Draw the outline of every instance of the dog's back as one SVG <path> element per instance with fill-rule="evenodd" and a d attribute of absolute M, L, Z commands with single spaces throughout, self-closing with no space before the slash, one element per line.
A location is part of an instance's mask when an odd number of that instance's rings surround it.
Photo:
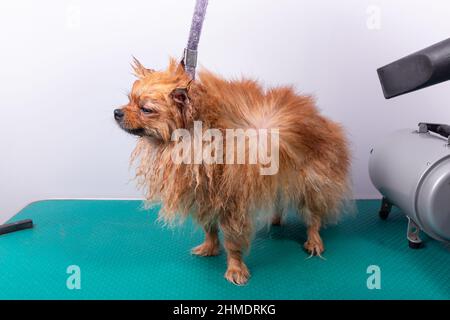
<path fill-rule="evenodd" d="M 335 221 L 350 191 L 348 177 L 350 157 L 344 132 L 341 126 L 323 117 L 315 106 L 314 100 L 309 96 L 297 95 L 291 87 L 282 87 L 265 90 L 255 81 L 246 79 L 230 81 L 225 80 L 207 71 L 202 71 L 199 78 L 209 95 L 216 98 L 214 105 L 204 105 L 203 108 L 214 109 L 200 111 L 214 127 L 222 129 L 274 129 L 279 131 L 279 167 L 275 175 L 260 175 L 261 164 L 246 164 L 238 166 L 225 165 L 221 181 L 222 185 L 221 193 L 228 196 L 239 190 L 237 202 L 246 202 L 244 211 L 249 208 L 273 210 L 277 206 L 299 206 L 306 220 L 311 219 L 311 207 L 325 221 Z"/>

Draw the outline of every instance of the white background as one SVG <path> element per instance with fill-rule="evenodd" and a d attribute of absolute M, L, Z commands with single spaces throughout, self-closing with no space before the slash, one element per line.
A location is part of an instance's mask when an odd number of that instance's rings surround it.
<path fill-rule="evenodd" d="M 195 0 L 95 1 L 15 0 L 0 2 L 0 153 L 0 223 L 34 200 L 53 197 L 140 197 L 132 182 L 133 172 L 128 169 L 128 160 L 136 139 L 117 129 L 112 117 L 112 109 L 126 102 L 125 96 L 133 80 L 129 64 L 133 54 L 149 67 L 158 69 L 166 67 L 169 56 L 180 57 L 186 41 Z M 391 100 L 383 99 L 376 72 L 376 68 L 450 36 L 450 2 L 446 0 L 264 0 L 211 0 L 200 45 L 199 61 L 204 66 L 229 77 L 245 75 L 260 79 L 267 85 L 294 84 L 300 92 L 314 94 L 323 113 L 342 123 L 347 127 L 352 144 L 354 193 L 357 198 L 371 198 L 380 196 L 371 185 L 367 171 L 368 155 L 372 145 L 385 133 L 403 127 L 414 127 L 419 121 L 450 122 L 450 83 L 443 84 Z M 379 29 L 377 23 L 376 10 L 380 10 Z"/>

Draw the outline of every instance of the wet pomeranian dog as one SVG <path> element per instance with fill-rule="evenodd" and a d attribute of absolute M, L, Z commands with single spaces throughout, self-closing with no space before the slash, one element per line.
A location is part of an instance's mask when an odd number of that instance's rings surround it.
<path fill-rule="evenodd" d="M 133 84 L 128 103 L 120 108 L 114 110 L 114 117 L 123 130 L 140 138 L 131 159 L 138 162 L 136 175 L 149 203 L 161 203 L 159 218 L 170 224 L 190 216 L 204 229 L 206 235 L 203 243 L 192 249 L 192 254 L 203 256 L 214 256 L 219 254 L 220 248 L 218 232 L 222 230 L 227 259 L 226 279 L 237 285 L 245 284 L 251 275 L 243 260 L 243 256 L 249 249 L 252 236 L 262 221 L 278 225 L 288 210 L 295 209 L 307 227 L 307 238 L 303 248 L 312 255 L 321 255 L 325 248 L 318 231 L 327 223 L 337 222 L 340 213 L 350 197 L 349 174 L 350 158 L 348 144 L 342 127 L 321 115 L 311 97 L 296 94 L 291 87 L 264 89 L 256 82 L 248 79 L 228 81 L 208 71 L 201 71 L 193 81 L 185 71 L 184 64 L 171 59 L 168 68 L 163 71 L 147 69 L 135 59 L 133 66 L 137 79 Z M 276 159 L 276 164 L 271 163 L 269 173 L 264 173 L 262 169 L 269 169 L 267 161 L 250 161 L 256 134 L 256 147 L 270 146 L 272 160 Z M 243 136 L 244 145 L 242 149 L 228 147 Z M 263 138 L 258 134 L 263 130 L 274 130 L 270 135 Z M 245 161 L 233 162 L 234 158 L 243 154 Z M 214 161 L 206 161 L 205 154 L 212 155 Z M 173 154 L 182 156 L 182 161 L 177 161 Z M 197 140 L 197 146 L 192 147 L 192 140 Z M 228 139 L 229 132 L 236 134 Z M 226 135 L 226 141 L 219 141 Z M 202 136 L 197 139 L 199 131 Z"/>

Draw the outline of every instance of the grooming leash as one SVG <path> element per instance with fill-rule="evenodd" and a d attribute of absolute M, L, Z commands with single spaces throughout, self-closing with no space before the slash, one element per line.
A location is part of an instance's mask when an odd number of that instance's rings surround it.
<path fill-rule="evenodd" d="M 196 3 L 192 20 L 188 41 L 187 46 L 184 50 L 182 61 L 185 67 L 186 72 L 189 74 L 192 79 L 195 79 L 195 70 L 197 65 L 198 45 L 200 38 L 203 22 L 205 17 L 208 0 L 196 0 Z"/>

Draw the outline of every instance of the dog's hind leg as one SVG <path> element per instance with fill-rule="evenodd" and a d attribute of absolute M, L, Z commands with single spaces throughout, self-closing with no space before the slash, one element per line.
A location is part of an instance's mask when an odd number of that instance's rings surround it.
<path fill-rule="evenodd" d="M 191 250 L 191 253 L 195 255 L 207 257 L 208 256 L 215 256 L 219 254 L 220 250 L 220 245 L 218 235 L 218 229 L 216 224 L 210 226 L 204 226 L 205 234 L 205 239 L 203 243 L 196 247 Z"/>
<path fill-rule="evenodd" d="M 282 220 L 284 209 L 281 204 L 278 203 L 275 207 L 275 211 L 273 216 L 272 219 L 271 224 L 274 226 L 279 226 L 282 224 Z"/>
<path fill-rule="evenodd" d="M 319 232 L 327 218 L 333 210 L 335 206 L 335 191 L 330 186 L 327 179 L 323 178 L 323 174 L 317 174 L 312 169 L 309 173 L 309 183 L 304 185 L 303 198 L 299 206 L 299 211 L 302 215 L 307 227 L 307 240 L 304 244 L 304 247 L 311 256 L 320 256 L 324 251 L 324 245 Z"/>
<path fill-rule="evenodd" d="M 304 244 L 304 248 L 305 248 L 307 252 L 311 254 L 311 256 L 320 256 L 324 251 L 324 247 L 323 242 L 319 233 L 321 226 L 321 220 L 319 216 L 312 216 L 307 226 L 307 240 Z"/>
<path fill-rule="evenodd" d="M 278 195 L 275 203 L 274 210 L 274 214 L 273 214 L 271 222 L 272 226 L 280 226 L 282 223 L 282 219 L 284 211 L 283 205 L 281 200 L 281 196 L 279 195 Z"/>

